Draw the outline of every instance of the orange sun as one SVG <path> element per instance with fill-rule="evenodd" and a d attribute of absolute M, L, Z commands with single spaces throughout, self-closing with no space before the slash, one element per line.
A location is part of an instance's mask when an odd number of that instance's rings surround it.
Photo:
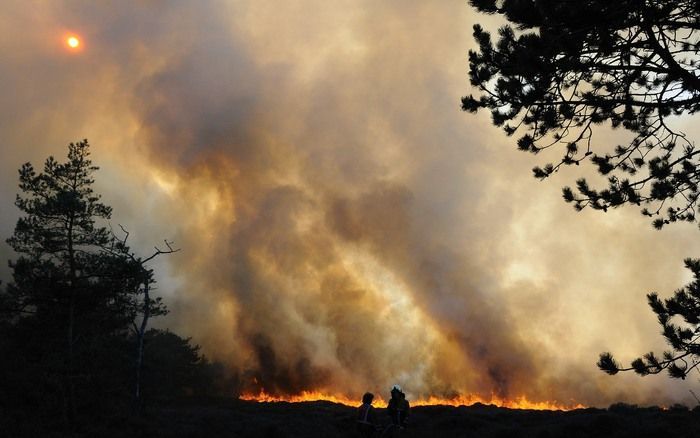
<path fill-rule="evenodd" d="M 75 36 L 70 36 L 66 38 L 66 44 L 72 49 L 77 49 L 80 45 L 80 40 Z"/>

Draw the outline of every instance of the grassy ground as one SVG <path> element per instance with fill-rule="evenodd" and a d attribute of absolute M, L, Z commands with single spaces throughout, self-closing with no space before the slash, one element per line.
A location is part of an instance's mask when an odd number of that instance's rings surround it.
<path fill-rule="evenodd" d="M 0 437 L 29 437 L 114 438 L 118 437 L 179 438 L 213 438 L 340 437 L 356 437 L 354 408 L 326 402 L 288 403 L 259 403 L 225 399 L 193 400 L 148 407 L 141 416 L 115 412 L 111 415 L 85 421 L 80 429 L 68 434 L 54 428 L 43 427 L 39 422 L 8 421 L 15 426 L 0 431 Z M 577 438 L 599 437 L 612 438 L 624 437 L 635 438 L 653 437 L 692 438 L 700 437 L 700 410 L 641 408 L 619 405 L 606 409 L 585 409 L 567 412 L 513 410 L 482 405 L 465 407 L 447 407 L 443 406 L 417 407 L 412 409 L 408 428 L 397 436 L 406 437 L 552 438 L 556 437 Z M 378 409 L 379 418 L 387 425 L 388 419 L 384 410 Z"/>
<path fill-rule="evenodd" d="M 409 427 L 399 436 L 408 437 L 534 437 L 538 438 L 561 437 L 573 438 L 584 437 L 669 437 L 680 438 L 700 437 L 700 410 L 661 410 L 657 408 L 640 409 L 622 405 L 615 406 L 610 409 L 587 409 L 568 412 L 512 410 L 480 405 L 466 407 L 419 407 L 412 409 Z M 155 411 L 149 425 L 156 427 L 150 431 L 151 436 L 176 437 L 355 437 L 354 408 L 325 402 L 260 404 L 250 402 L 220 401 L 216 402 L 172 406 Z M 389 423 L 384 410 L 379 410 L 379 418 Z"/>

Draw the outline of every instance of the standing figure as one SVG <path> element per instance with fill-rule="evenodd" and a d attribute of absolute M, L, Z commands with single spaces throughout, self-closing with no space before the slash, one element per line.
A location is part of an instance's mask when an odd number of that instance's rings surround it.
<path fill-rule="evenodd" d="M 362 405 L 358 408 L 357 427 L 362 437 L 369 438 L 374 437 L 376 432 L 378 429 L 378 424 L 375 410 L 372 404 L 374 396 L 372 393 L 366 392 L 362 398 Z"/>
<path fill-rule="evenodd" d="M 394 385 L 391 390 L 391 397 L 388 404 L 387 411 L 391 419 L 393 425 L 401 429 L 405 428 L 410 408 L 409 403 L 406 399 L 404 394 L 399 385 Z"/>

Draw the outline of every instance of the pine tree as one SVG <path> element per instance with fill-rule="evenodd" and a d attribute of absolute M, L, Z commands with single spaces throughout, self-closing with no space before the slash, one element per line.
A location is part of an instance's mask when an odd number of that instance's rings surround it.
<path fill-rule="evenodd" d="M 11 316 L 15 336 L 22 339 L 19 354 L 27 363 L 45 371 L 49 384 L 62 397 L 63 417 L 68 424 L 76 418 L 78 391 L 103 374 L 113 372 L 120 367 L 119 349 L 136 314 L 140 280 L 137 276 L 141 267 L 120 253 L 108 250 L 114 246 L 113 235 L 104 223 L 111 215 L 112 209 L 101 202 L 92 189 L 94 172 L 99 169 L 91 164 L 88 141 L 69 144 L 67 162 L 61 163 L 49 156 L 40 173 L 28 162 L 19 169 L 21 194 L 16 197 L 15 204 L 23 213 L 7 243 L 20 255 L 11 265 L 14 281 L 8 285 L 3 301 Z M 103 381 L 119 386 L 115 375 L 107 375 Z"/>
<path fill-rule="evenodd" d="M 640 375 L 658 374 L 666 369 L 671 377 L 683 379 L 693 370 L 700 366 L 700 260 L 694 259 L 685 259 L 685 266 L 693 272 L 694 280 L 683 288 L 676 291 L 672 297 L 664 300 L 660 299 L 656 293 L 651 293 L 647 295 L 648 302 L 663 329 L 662 333 L 671 350 L 664 352 L 660 358 L 652 351 L 634 360 L 628 369 L 621 367 L 610 352 L 601 353 L 598 365 L 600 369 L 612 375 L 616 374 L 620 371 L 626 371 L 633 370 Z"/>
<path fill-rule="evenodd" d="M 698 205 L 700 176 L 700 152 L 686 135 L 673 127 L 672 118 L 681 114 L 692 115 L 700 109 L 700 77 L 696 73 L 700 63 L 696 55 L 700 47 L 700 6 L 696 0 L 596 0 L 582 1 L 538 0 L 470 0 L 479 11 L 503 16 L 509 23 L 499 29 L 497 42 L 480 24 L 473 27 L 478 49 L 469 53 L 470 81 L 479 93 L 462 98 L 462 108 L 467 111 L 490 110 L 494 124 L 510 135 L 522 130 L 517 143 L 518 149 L 536 154 L 555 147 L 562 152 L 558 161 L 533 168 L 534 176 L 543 179 L 564 167 L 590 162 L 609 180 L 606 188 L 595 189 L 584 179 L 578 179 L 576 190 L 565 186 L 562 196 L 579 210 L 586 207 L 605 211 L 623 205 L 638 205 L 643 214 L 652 218 L 656 229 L 674 221 L 694 221 Z M 601 150 L 593 136 L 598 126 L 605 123 L 632 133 L 629 143 Z"/>
<path fill-rule="evenodd" d="M 596 189 L 584 178 L 577 180 L 576 189 L 565 187 L 562 196 L 578 210 L 588 207 L 603 211 L 625 205 L 637 205 L 657 229 L 676 221 L 695 222 L 700 194 L 700 151 L 692 140 L 673 126 L 673 116 L 695 114 L 700 108 L 700 78 L 698 74 L 700 42 L 700 3 L 696 0 L 598 0 L 576 1 L 544 0 L 470 0 L 470 4 L 483 13 L 501 15 L 509 23 L 499 29 L 496 42 L 480 24 L 473 27 L 478 49 L 469 53 L 470 81 L 478 93 L 462 98 L 462 110 L 474 112 L 484 109 L 490 111 L 493 124 L 502 128 L 509 137 L 519 131 L 517 149 L 536 154 L 552 148 L 560 150 L 559 160 L 533 169 L 535 177 L 544 179 L 563 168 L 590 162 L 607 180 L 607 187 Z M 672 298 L 661 300 L 656 293 L 648 294 L 649 303 L 663 329 L 663 335 L 672 348 L 660 357 L 650 353 L 633 361 L 630 368 L 622 368 L 609 352 L 601 354 L 598 367 L 611 374 L 631 369 L 642 375 L 658 373 L 665 369 L 675 378 L 684 378 L 700 362 L 700 261 L 688 259 L 685 264 L 695 274 L 695 281 L 676 292 Z M 628 131 L 631 139 L 628 143 L 601 149 L 600 141 L 594 141 L 594 134 L 602 124 Z"/>

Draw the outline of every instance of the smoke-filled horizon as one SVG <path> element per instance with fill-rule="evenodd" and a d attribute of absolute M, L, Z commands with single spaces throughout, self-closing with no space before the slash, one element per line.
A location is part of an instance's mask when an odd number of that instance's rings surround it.
<path fill-rule="evenodd" d="M 0 13 L 0 76 L 5 92 L 0 104 L 0 233 L 9 237 L 19 212 L 11 206 L 17 189 L 16 169 L 27 160 L 39 166 L 48 155 L 64 157 L 67 143 L 88 137 L 97 166 L 97 189 L 115 212 L 112 222 L 127 226 L 137 249 L 144 252 L 167 237 L 183 251 L 157 261 L 158 288 L 172 312 L 159 323 L 201 344 L 206 354 L 225 363 L 239 378 L 242 390 L 291 395 L 307 389 L 356 397 L 365 391 L 384 392 L 397 382 L 413 397 L 471 394 L 602 406 L 617 401 L 647 404 L 689 403 L 698 378 L 675 382 L 667 377 L 607 376 L 594 366 L 600 352 L 609 350 L 626 363 L 645 352 L 666 347 L 644 295 L 652 290 L 666 296 L 689 280 L 682 258 L 700 255 L 696 225 L 677 225 L 656 233 L 636 210 L 576 213 L 561 200 L 560 186 L 571 183 L 587 169 L 567 169 L 543 184 L 531 177 L 531 167 L 548 159 L 523 154 L 482 114 L 474 116 L 459 111 L 459 97 L 469 93 L 466 54 L 472 46 L 471 25 L 490 21 L 461 2 L 359 1 L 326 2 L 311 0 L 296 2 L 213 1 L 199 2 L 10 2 Z M 68 31 L 81 36 L 81 50 L 69 51 L 63 43 Z M 614 144 L 610 133 L 601 131 L 595 139 L 599 149 Z M 0 252 L 5 259 L 14 257 L 3 243 Z"/>

